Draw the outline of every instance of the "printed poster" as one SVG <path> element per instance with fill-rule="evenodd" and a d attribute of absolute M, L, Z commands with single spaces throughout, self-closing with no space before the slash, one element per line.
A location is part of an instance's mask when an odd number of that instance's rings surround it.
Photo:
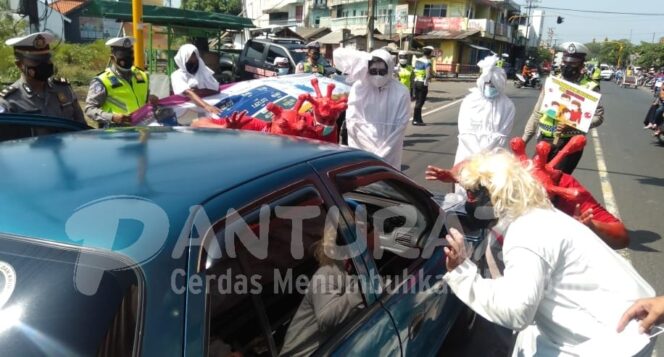
<path fill-rule="evenodd" d="M 544 85 L 545 94 L 542 106 L 540 112 L 554 119 L 555 126 L 562 121 L 569 126 L 581 131 L 587 133 L 590 128 L 592 118 L 598 106 L 601 96 L 601 94 L 592 90 L 584 88 L 578 85 L 562 79 L 554 77 L 549 77 Z"/>

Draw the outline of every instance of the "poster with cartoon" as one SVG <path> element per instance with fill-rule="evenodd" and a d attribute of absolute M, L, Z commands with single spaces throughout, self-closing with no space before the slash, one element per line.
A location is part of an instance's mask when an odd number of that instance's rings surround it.
<path fill-rule="evenodd" d="M 583 132 L 588 132 L 591 124 L 592 118 L 598 106 L 601 97 L 600 93 L 594 91 L 562 79 L 554 77 L 549 77 L 544 85 L 545 95 L 540 112 L 554 120 L 554 125 L 564 122 L 567 125 Z"/>

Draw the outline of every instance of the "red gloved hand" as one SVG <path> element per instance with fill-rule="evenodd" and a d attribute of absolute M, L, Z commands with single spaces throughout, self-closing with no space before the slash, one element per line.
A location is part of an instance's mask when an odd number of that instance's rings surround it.
<path fill-rule="evenodd" d="M 341 113 L 347 109 L 347 97 L 343 97 L 337 100 L 332 98 L 332 94 L 335 87 L 333 83 L 328 84 L 326 96 L 324 97 L 321 92 L 317 78 L 313 78 L 311 82 L 316 94 L 316 97 L 311 96 L 310 94 L 306 94 L 306 100 L 311 103 L 316 121 L 321 124 L 326 125 L 336 125 L 336 121 Z"/>

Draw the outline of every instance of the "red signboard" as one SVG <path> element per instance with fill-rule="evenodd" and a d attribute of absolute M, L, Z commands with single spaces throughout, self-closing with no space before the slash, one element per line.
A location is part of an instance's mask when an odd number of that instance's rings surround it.
<path fill-rule="evenodd" d="M 452 31 L 459 31 L 463 30 L 464 18 L 460 17 L 430 17 L 418 16 L 416 21 L 415 32 L 418 33 L 425 33 L 433 31 L 441 31 L 445 30 Z"/>

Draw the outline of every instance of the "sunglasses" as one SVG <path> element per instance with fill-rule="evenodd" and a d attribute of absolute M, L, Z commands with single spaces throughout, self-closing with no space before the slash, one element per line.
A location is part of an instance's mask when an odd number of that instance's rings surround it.
<path fill-rule="evenodd" d="M 369 70 L 369 74 L 372 75 L 378 75 L 383 76 L 387 75 L 388 71 L 387 69 L 383 69 L 371 68 Z"/>

